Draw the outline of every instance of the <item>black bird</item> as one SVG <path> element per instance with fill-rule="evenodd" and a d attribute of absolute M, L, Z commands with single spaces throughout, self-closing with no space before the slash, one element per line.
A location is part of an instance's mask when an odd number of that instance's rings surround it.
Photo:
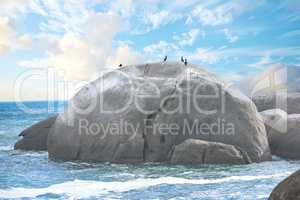
<path fill-rule="evenodd" d="M 149 71 L 149 67 L 147 63 L 144 69 L 144 75 Z"/>
<path fill-rule="evenodd" d="M 184 61 L 185 67 L 187 64 L 187 59 L 185 59 Z"/>
<path fill-rule="evenodd" d="M 119 67 L 122 67 L 122 64 L 119 64 Z"/>
<path fill-rule="evenodd" d="M 182 55 L 181 57 L 181 62 L 185 63 L 184 62 L 184 59 Z"/>
<path fill-rule="evenodd" d="M 167 56 L 165 56 L 163 61 L 166 62 L 167 60 Z"/>

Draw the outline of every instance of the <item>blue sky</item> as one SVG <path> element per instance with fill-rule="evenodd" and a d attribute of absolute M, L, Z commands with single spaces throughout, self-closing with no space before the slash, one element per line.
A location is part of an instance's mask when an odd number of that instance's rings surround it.
<path fill-rule="evenodd" d="M 21 89 L 22 99 L 31 100 L 46 99 L 47 89 L 45 72 L 50 68 L 63 73 L 62 79 L 68 81 L 71 85 L 81 80 L 90 80 L 96 77 L 99 72 L 116 67 L 119 63 L 131 64 L 161 60 L 164 55 L 168 55 L 170 60 L 179 60 L 181 55 L 187 57 L 190 62 L 202 65 L 232 81 L 238 81 L 257 74 L 273 63 L 284 63 L 294 65 L 300 65 L 300 2 L 296 0 L 259 0 L 255 1 L 245 0 L 235 0 L 231 1 L 215 0 L 206 1 L 188 0 L 161 1 L 157 0 L 119 0 L 113 1 L 99 0 L 1 0 L 0 7 L 0 100 L 15 100 L 16 84 L 24 74 L 29 74 L 40 70 L 43 75 L 32 78 L 27 78 Z"/>

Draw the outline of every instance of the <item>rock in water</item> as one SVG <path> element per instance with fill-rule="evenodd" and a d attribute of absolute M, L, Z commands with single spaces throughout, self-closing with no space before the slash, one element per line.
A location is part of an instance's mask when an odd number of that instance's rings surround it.
<path fill-rule="evenodd" d="M 285 111 L 278 109 L 274 109 L 270 110 L 267 110 L 260 113 L 263 117 L 265 124 L 268 137 L 271 150 L 271 153 L 280 157 L 290 159 L 300 159 L 300 119 L 300 114 L 292 114 L 288 115 Z"/>
<path fill-rule="evenodd" d="M 258 162 L 271 159 L 264 125 L 252 101 L 237 91 L 227 88 L 226 84 L 218 77 L 212 73 L 198 66 L 191 64 L 185 66 L 181 63 L 165 62 L 131 66 L 127 66 L 106 73 L 80 90 L 69 103 L 68 107 L 65 112 L 59 115 L 48 138 L 48 149 L 50 158 L 65 160 L 102 161 L 128 163 L 153 162 L 170 162 L 174 148 L 188 139 L 199 139 L 205 141 L 222 143 L 230 146 L 230 153 L 249 158 L 249 162 Z M 237 163 L 230 158 L 227 163 Z M 226 163 L 223 159 L 221 163 Z"/>
<path fill-rule="evenodd" d="M 182 144 L 176 145 L 173 152 L 172 151 L 171 163 L 176 164 L 229 164 L 227 163 L 236 164 L 244 164 L 249 163 L 249 159 L 245 154 L 245 158 L 242 154 L 237 148 L 232 145 L 222 144 L 224 143 L 209 142 L 201 140 L 195 139 L 187 139 Z"/>
<path fill-rule="evenodd" d="M 300 186 L 299 188 L 300 182 L 300 170 L 298 170 L 290 176 L 278 184 L 272 192 L 269 198 L 269 200 L 300 200 Z"/>
<path fill-rule="evenodd" d="M 253 102 L 254 102 L 257 107 L 257 110 L 260 111 L 275 109 L 276 108 L 281 109 L 285 111 L 289 114 L 295 114 L 300 113 L 300 93 L 291 93 L 279 92 L 275 94 L 270 94 L 260 95 L 252 97 Z"/>
<path fill-rule="evenodd" d="M 281 109 L 285 111 L 289 114 L 300 113 L 300 78 L 299 80 L 300 72 L 300 67 L 296 66 L 280 64 L 274 64 L 265 70 L 264 72 L 243 84 L 242 83 L 239 85 L 244 85 L 243 88 L 244 92 L 249 95 L 257 107 L 258 111 L 262 111 L 277 108 Z"/>
<path fill-rule="evenodd" d="M 18 135 L 23 137 L 14 145 L 14 149 L 29 150 L 43 151 L 47 150 L 47 138 L 52 126 L 54 123 L 57 117 L 57 115 L 37 123 L 26 129 Z"/>

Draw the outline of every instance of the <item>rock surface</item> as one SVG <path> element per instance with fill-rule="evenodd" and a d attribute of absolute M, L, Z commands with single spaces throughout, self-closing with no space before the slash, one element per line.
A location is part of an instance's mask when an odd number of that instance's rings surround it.
<path fill-rule="evenodd" d="M 260 95 L 252 97 L 252 99 L 256 106 L 258 111 L 260 112 L 266 110 L 274 109 L 277 108 L 281 109 L 285 111 L 289 114 L 295 114 L 300 113 L 300 93 L 288 93 L 280 92 L 282 93 L 270 94 Z"/>
<path fill-rule="evenodd" d="M 239 155 L 237 149 L 245 156 L 249 158 L 249 162 L 258 162 L 270 159 L 270 153 L 264 125 L 252 101 L 237 91 L 227 88 L 225 83 L 218 77 L 212 73 L 198 66 L 190 64 L 186 66 L 182 63 L 165 62 L 123 67 L 106 73 L 80 90 L 69 103 L 68 109 L 63 113 L 59 115 L 48 138 L 48 150 L 50 158 L 65 160 L 102 161 L 129 163 L 152 162 L 170 162 L 172 157 L 172 149 L 188 139 L 200 139 L 206 141 L 217 142 L 231 145 L 226 155 L 231 153 Z M 217 160 L 211 158 L 212 162 Z"/>
<path fill-rule="evenodd" d="M 14 145 L 14 149 L 29 150 L 43 151 L 47 150 L 47 138 L 52 126 L 55 122 L 57 115 L 37 123 L 26 129 L 18 135 L 23 137 Z"/>
<path fill-rule="evenodd" d="M 222 144 L 224 143 L 211 142 L 195 139 L 187 139 L 182 144 L 176 145 L 172 154 L 171 161 L 172 164 L 244 164 L 249 163 L 249 158 L 243 156 L 241 152 L 235 147 L 232 145 Z"/>
<path fill-rule="evenodd" d="M 274 189 L 270 195 L 269 200 L 300 200 L 300 170 L 298 170 L 290 176 L 277 185 Z"/>
<path fill-rule="evenodd" d="M 292 114 L 288 115 L 285 111 L 278 109 L 271 109 L 273 110 L 268 110 L 261 112 L 261 114 L 264 120 L 268 137 L 271 150 L 271 153 L 280 157 L 290 159 L 300 159 L 300 114 Z"/>
<path fill-rule="evenodd" d="M 296 113 L 300 113 L 300 78 L 299 80 L 300 72 L 300 67 L 298 66 L 279 64 L 272 65 L 259 75 L 249 80 L 246 80 L 244 84 L 242 83 L 238 84 L 244 89 L 242 89 L 253 101 L 257 107 L 258 111 L 260 111 L 277 108 L 281 109 L 285 111 L 290 114 Z"/>

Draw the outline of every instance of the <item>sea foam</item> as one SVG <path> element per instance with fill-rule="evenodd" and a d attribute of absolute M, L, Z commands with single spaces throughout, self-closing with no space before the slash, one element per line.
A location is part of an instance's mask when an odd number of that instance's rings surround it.
<path fill-rule="evenodd" d="M 277 177 L 285 177 L 291 174 L 288 172 L 284 173 L 270 175 L 252 176 L 234 176 L 217 179 L 190 179 L 171 177 L 150 178 L 144 179 L 137 179 L 121 182 L 102 182 L 94 181 L 78 180 L 70 181 L 58 184 L 55 184 L 45 188 L 20 188 L 0 189 L 0 198 L 31 198 L 47 194 L 54 194 L 65 195 L 76 198 L 87 198 L 95 196 L 103 195 L 109 192 L 126 192 L 132 190 L 136 190 L 149 187 L 165 184 L 171 185 L 180 184 L 205 185 L 203 184 L 219 184 L 229 182 L 249 181 L 263 179 L 271 179 Z"/>
<path fill-rule="evenodd" d="M 0 151 L 8 151 L 13 150 L 13 146 L 12 145 L 8 145 L 6 146 L 0 146 Z"/>

